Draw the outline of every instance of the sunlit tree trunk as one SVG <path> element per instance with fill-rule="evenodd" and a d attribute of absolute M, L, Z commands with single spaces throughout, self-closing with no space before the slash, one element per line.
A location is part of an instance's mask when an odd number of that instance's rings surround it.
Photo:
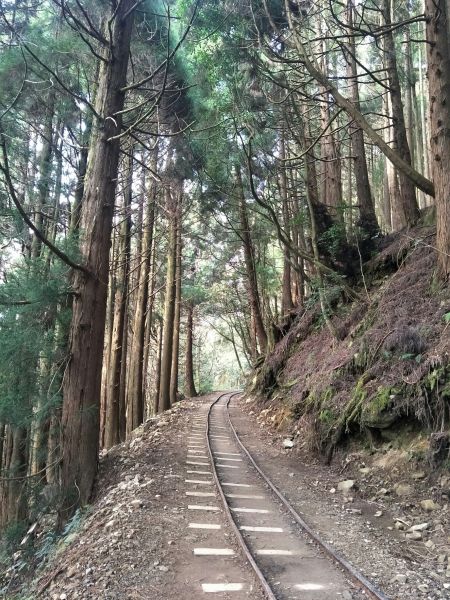
<path fill-rule="evenodd" d="M 127 384 L 127 403 L 130 410 L 127 427 L 129 431 L 136 428 L 143 422 L 145 402 L 144 389 L 144 361 L 145 349 L 146 315 L 148 304 L 149 279 L 152 256 L 152 250 L 155 215 L 155 201 L 156 187 L 153 178 L 149 183 L 144 181 L 142 191 L 145 201 L 145 213 L 143 217 L 143 230 L 141 252 L 138 258 L 140 262 L 139 278 L 137 283 L 136 298 L 132 330 L 133 334 L 129 357 L 129 376 Z M 150 162 L 152 170 L 156 170 L 157 157 L 156 150 Z"/>
<path fill-rule="evenodd" d="M 391 0 L 384 0 L 384 21 L 387 28 L 384 38 L 385 61 L 389 84 L 389 90 L 392 107 L 392 115 L 394 142 L 394 146 L 398 153 L 408 165 L 412 165 L 410 148 L 408 143 L 401 90 L 398 72 L 397 59 L 393 33 L 390 27 L 392 23 L 391 16 Z M 400 193 L 395 199 L 391 198 L 391 202 L 393 213 L 393 223 L 394 229 L 399 229 L 416 224 L 419 214 L 414 183 L 400 169 L 397 173 Z"/>
<path fill-rule="evenodd" d="M 193 350 L 194 328 L 194 305 L 192 301 L 187 302 L 186 343 L 185 366 L 185 394 L 189 399 L 198 395 L 195 387 L 194 376 Z M 235 344 L 233 343 L 236 352 Z"/>
<path fill-rule="evenodd" d="M 377 219 L 375 213 L 374 205 L 369 178 L 364 139 L 364 134 L 361 128 L 352 121 L 350 122 L 350 130 L 353 158 L 353 163 L 359 210 L 359 222 L 358 224 L 367 235 L 372 236 L 376 234 L 379 230 Z M 349 38 L 349 50 L 346 55 L 347 67 L 347 75 L 351 89 L 351 95 L 353 103 L 358 110 L 361 110 L 360 103 L 359 88 L 357 76 L 356 53 L 356 47 L 354 38 L 351 34 Z M 348 0 L 347 9 L 347 21 L 350 27 L 353 27 L 353 22 L 354 0 Z"/>

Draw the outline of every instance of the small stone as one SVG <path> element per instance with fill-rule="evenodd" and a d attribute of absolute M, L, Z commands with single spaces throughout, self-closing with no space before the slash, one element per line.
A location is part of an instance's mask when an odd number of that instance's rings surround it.
<path fill-rule="evenodd" d="M 413 532 L 406 533 L 406 538 L 412 540 L 421 540 L 423 536 L 422 537 L 422 533 L 417 531 L 413 531 Z"/>
<path fill-rule="evenodd" d="M 445 554 L 440 554 L 438 557 L 438 563 L 441 564 L 445 564 L 445 563 L 447 559 L 447 555 Z"/>
<path fill-rule="evenodd" d="M 164 572 L 168 572 L 169 570 L 169 568 L 167 566 L 161 565 L 157 568 L 161 571 Z"/>
<path fill-rule="evenodd" d="M 388 494 L 388 490 L 386 488 L 382 488 L 377 492 L 379 496 L 380 495 L 386 495 Z"/>
<path fill-rule="evenodd" d="M 143 505 L 143 504 L 142 500 L 138 499 L 136 499 L 132 501 L 131 500 L 130 505 L 133 507 L 137 508 L 141 508 Z"/>
<path fill-rule="evenodd" d="M 404 497 L 410 495 L 412 491 L 412 489 L 411 485 L 404 483 L 400 483 L 394 486 L 394 490 L 397 496 L 402 497 Z"/>
<path fill-rule="evenodd" d="M 422 508 L 423 509 L 428 512 L 431 512 L 440 508 L 440 505 L 436 503 L 431 499 L 421 500 L 420 504 Z"/>
<path fill-rule="evenodd" d="M 374 517 L 379 518 L 383 516 L 383 511 L 380 510 L 378 511 L 374 514 Z"/>
<path fill-rule="evenodd" d="M 114 526 L 115 522 L 114 520 L 110 520 L 112 521 L 107 522 L 104 527 L 107 530 L 111 529 Z"/>
<path fill-rule="evenodd" d="M 330 493 L 333 494 L 335 494 L 336 490 L 337 489 L 333 487 L 333 488 L 330 489 Z"/>
<path fill-rule="evenodd" d="M 408 578 L 407 578 L 406 574 L 396 574 L 392 581 L 398 582 L 403 584 L 407 582 Z"/>
<path fill-rule="evenodd" d="M 429 587 L 428 586 L 427 584 L 419 584 L 417 588 L 418 590 L 424 593 L 428 592 Z"/>
<path fill-rule="evenodd" d="M 283 446 L 285 449 L 289 449 L 293 448 L 294 444 L 294 442 L 293 440 L 289 438 L 285 438 L 283 441 Z"/>
<path fill-rule="evenodd" d="M 411 526 L 408 531 L 412 532 L 413 531 L 424 531 L 428 529 L 429 527 L 429 523 L 425 522 L 426 523 L 422 523 Z"/>
<path fill-rule="evenodd" d="M 407 522 L 400 519 L 396 519 L 395 522 L 395 529 L 400 530 L 405 530 L 409 528 L 409 524 Z"/>
<path fill-rule="evenodd" d="M 416 480 L 420 480 L 425 478 L 426 476 L 425 472 L 421 471 L 416 471 L 418 472 L 413 472 L 411 475 L 412 479 Z"/>
<path fill-rule="evenodd" d="M 337 488 L 338 490 L 344 492 L 342 493 L 347 493 L 355 487 L 355 481 L 353 480 L 346 480 L 339 482 Z"/>
<path fill-rule="evenodd" d="M 59 595 L 59 600 L 67 600 L 67 594 L 65 593 L 63 593 Z"/>
<path fill-rule="evenodd" d="M 361 467 L 359 470 L 360 473 L 364 475 L 366 475 L 370 473 L 371 469 L 368 467 Z"/>
<path fill-rule="evenodd" d="M 428 540 L 425 542 L 425 546 L 430 549 L 434 549 L 435 548 L 435 544 L 432 540 Z"/>

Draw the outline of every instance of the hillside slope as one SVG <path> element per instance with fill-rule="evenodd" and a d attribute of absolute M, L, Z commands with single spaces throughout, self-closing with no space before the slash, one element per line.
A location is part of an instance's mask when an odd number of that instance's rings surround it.
<path fill-rule="evenodd" d="M 449 353 L 450 345 L 450 295 L 447 287 L 437 287 L 434 277 L 435 259 L 433 228 L 422 227 L 386 238 L 377 257 L 363 266 L 364 282 L 358 292 L 358 299 L 350 303 L 341 300 L 335 305 L 332 320 L 340 339 L 335 339 L 325 325 L 319 309 L 315 307 L 299 312 L 287 334 L 280 342 L 254 377 L 250 393 L 260 399 L 259 407 L 270 415 L 272 423 L 284 431 L 298 435 L 303 446 L 312 451 L 322 453 L 330 460 L 337 446 L 357 437 L 364 446 L 375 447 L 384 441 L 400 442 L 399 437 L 410 434 L 414 431 L 430 434 L 433 455 L 430 459 L 435 467 L 446 462 L 448 454 L 448 431 L 450 387 Z"/>

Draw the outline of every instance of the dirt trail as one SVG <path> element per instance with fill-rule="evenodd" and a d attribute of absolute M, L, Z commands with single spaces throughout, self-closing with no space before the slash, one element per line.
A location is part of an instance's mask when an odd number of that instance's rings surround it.
<path fill-rule="evenodd" d="M 102 459 L 97 492 L 88 517 L 79 530 L 68 537 L 37 586 L 37 591 L 50 581 L 49 585 L 39 598 L 46 600 L 170 600 L 196 600 L 201 592 L 201 584 L 210 580 L 212 570 L 216 581 L 224 581 L 228 578 L 245 582 L 244 597 L 250 600 L 262 600 L 259 591 L 255 590 L 253 575 L 240 558 L 237 548 L 234 556 L 214 560 L 213 570 L 209 567 L 213 557 L 193 557 L 193 546 L 208 546 L 208 531 L 192 530 L 188 527 L 190 521 L 210 522 L 212 518 L 209 513 L 195 514 L 195 520 L 187 509 L 191 501 L 185 494 L 189 467 L 186 463 L 187 441 L 193 426 L 193 421 L 206 410 L 215 395 L 200 398 L 195 401 L 184 401 L 172 410 L 135 432 L 132 440 L 114 448 Z M 222 545 L 234 547 L 234 541 L 220 510 L 214 519 L 221 524 Z M 235 598 L 229 594 L 212 594 L 220 598 Z M 35 591 L 31 597 L 38 597 Z"/>

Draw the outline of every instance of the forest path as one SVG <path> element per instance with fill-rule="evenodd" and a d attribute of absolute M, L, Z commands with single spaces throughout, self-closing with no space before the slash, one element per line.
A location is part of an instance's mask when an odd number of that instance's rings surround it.
<path fill-rule="evenodd" d="M 97 492 L 90 513 L 80 529 L 72 533 L 47 572 L 39 582 L 38 589 L 48 582 L 48 586 L 39 597 L 50 600 L 120 600 L 192 600 L 203 597 L 263 600 L 252 572 L 243 560 L 213 485 L 194 483 L 210 478 L 210 464 L 204 448 L 206 413 L 216 394 L 184 402 L 136 430 L 131 441 L 113 448 L 102 460 Z M 336 473 L 316 462 L 308 463 L 283 447 L 281 438 L 259 426 L 252 411 L 235 399 L 229 411 L 240 437 L 264 470 L 305 519 L 324 539 L 335 547 L 393 600 L 417 598 L 417 586 L 422 576 L 418 573 L 416 582 L 407 585 L 398 575 L 404 574 L 408 567 L 397 532 L 387 532 L 386 527 L 393 519 L 387 514 L 381 519 L 373 517 L 378 507 L 373 504 L 331 493 L 330 489 L 337 486 Z M 357 593 L 336 589 L 336 600 L 358 599 Z M 291 598 L 304 598 L 302 594 L 292 590 Z M 207 548 L 216 550 L 211 555 Z M 196 491 L 194 496 L 185 493 Z"/>
<path fill-rule="evenodd" d="M 39 583 L 38 589 L 51 581 L 40 597 L 49 600 L 71 599 L 96 600 L 195 600 L 202 595 L 202 584 L 206 584 L 207 591 L 230 581 L 240 587 L 239 599 L 262 600 L 261 592 L 256 589 L 252 571 L 242 560 L 219 504 L 215 502 L 216 510 L 188 509 L 189 505 L 211 505 L 209 497 L 189 498 L 185 491 L 193 485 L 189 481 L 203 476 L 201 466 L 188 464 L 202 461 L 186 457 L 188 437 L 198 419 L 204 419 L 210 405 L 217 394 L 183 402 L 156 419 L 152 419 L 133 433 L 133 439 L 114 448 L 102 459 L 96 495 L 90 514 L 81 529 L 68 537 L 70 545 L 61 551 Z M 193 548 L 198 546 L 207 547 L 212 545 L 233 550 L 233 556 L 194 556 Z M 221 598 L 237 598 L 235 593 L 205 594 Z M 220 526 L 219 530 L 188 527 L 197 524 Z"/>

